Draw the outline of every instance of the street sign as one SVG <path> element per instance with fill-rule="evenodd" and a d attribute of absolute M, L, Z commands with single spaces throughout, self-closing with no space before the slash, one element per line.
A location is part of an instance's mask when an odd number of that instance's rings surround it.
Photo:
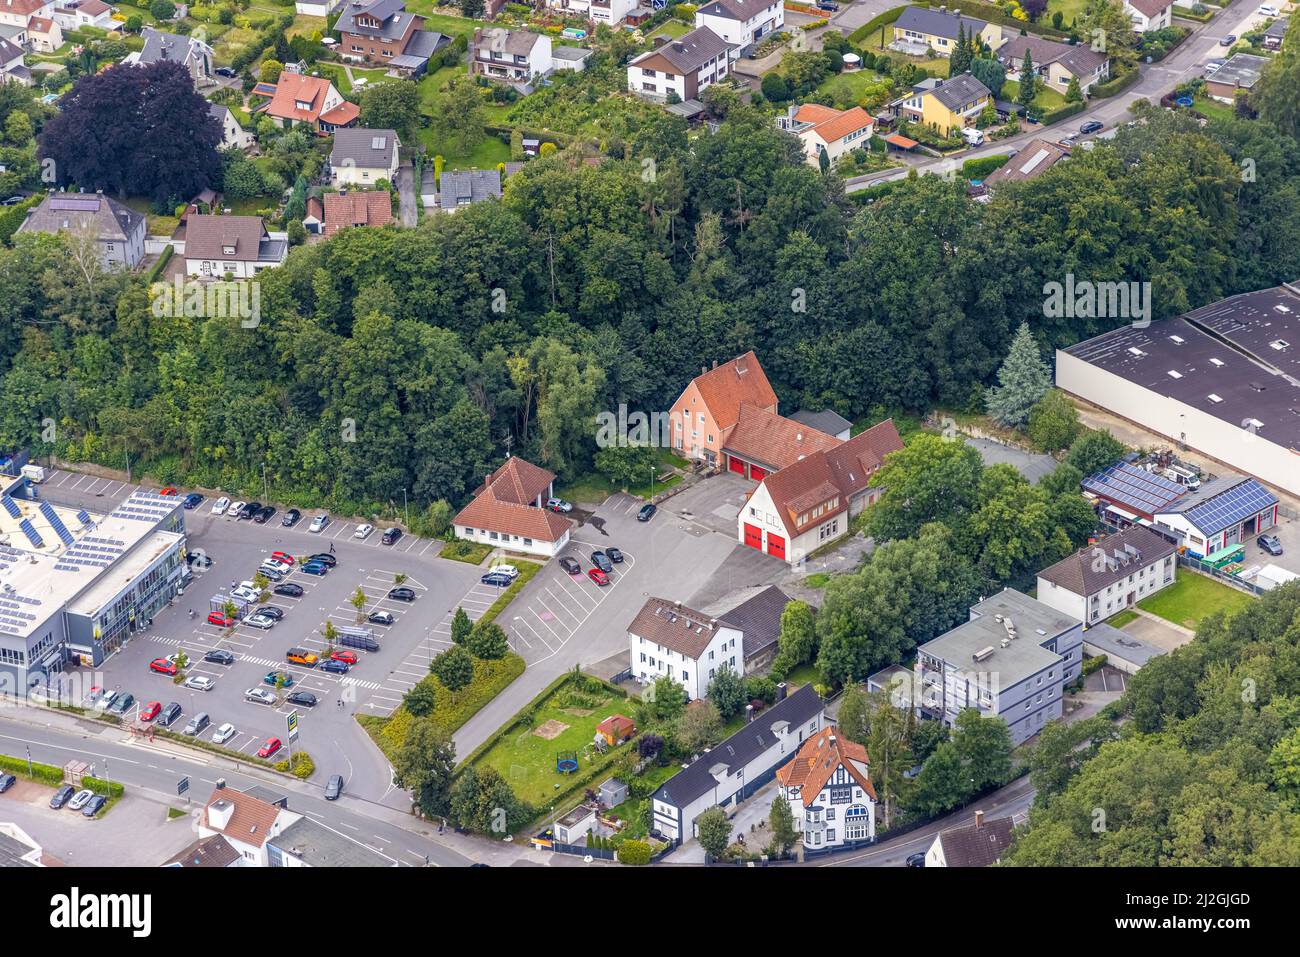
<path fill-rule="evenodd" d="M 190 782 L 188 776 L 184 776 L 178 781 L 177 788 L 177 792 L 178 796 L 184 795 L 188 791 Z"/>
<path fill-rule="evenodd" d="M 287 733 L 290 740 L 296 739 L 298 732 L 298 714 L 296 710 L 289 713 L 286 720 L 287 726 Z"/>

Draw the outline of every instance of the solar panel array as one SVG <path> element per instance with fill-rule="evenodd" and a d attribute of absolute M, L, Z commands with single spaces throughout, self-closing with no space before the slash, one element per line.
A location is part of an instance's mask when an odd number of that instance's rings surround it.
<path fill-rule="evenodd" d="M 71 545 L 75 542 L 75 538 L 67 528 L 62 519 L 48 501 L 41 501 L 39 507 L 42 514 L 65 545 Z"/>
<path fill-rule="evenodd" d="M 94 524 L 90 515 L 85 509 L 82 509 L 77 512 L 77 519 L 85 526 L 91 526 Z"/>
<path fill-rule="evenodd" d="M 1242 483 L 1188 509 L 1185 513 L 1185 517 L 1208 535 L 1230 527 L 1271 507 L 1277 503 L 1277 499 L 1254 479 L 1248 479 Z"/>
<path fill-rule="evenodd" d="M 13 518 L 20 518 L 22 513 L 16 502 L 8 494 L 4 494 L 0 499 L 4 507 Z"/>
<path fill-rule="evenodd" d="M 19 524 L 20 530 L 24 533 L 34 546 L 39 549 L 44 547 L 44 541 L 30 521 L 25 518 Z"/>
<path fill-rule="evenodd" d="M 1152 514 L 1166 508 L 1173 502 L 1185 494 L 1185 488 L 1170 480 L 1127 463 L 1118 463 L 1085 479 L 1082 484 L 1085 491 L 1115 499 L 1134 505 L 1147 514 Z"/>
<path fill-rule="evenodd" d="M 30 623 L 37 621 L 37 616 L 25 610 L 25 607 L 41 605 L 40 601 L 19 594 L 12 590 L 12 586 L 5 586 L 5 591 L 0 594 L 0 624 L 7 625 L 13 628 L 25 631 L 30 627 Z"/>
<path fill-rule="evenodd" d="M 96 211 L 101 207 L 98 198 L 75 199 L 71 198 L 54 198 L 50 200 L 50 208 L 56 210 L 90 212 Z"/>

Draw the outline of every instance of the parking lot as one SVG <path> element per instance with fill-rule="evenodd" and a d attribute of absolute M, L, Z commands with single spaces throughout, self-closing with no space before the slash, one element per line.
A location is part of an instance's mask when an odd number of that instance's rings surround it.
<path fill-rule="evenodd" d="M 400 703 L 401 694 L 427 673 L 429 659 L 458 603 L 472 614 L 487 609 L 477 594 L 480 568 L 437 558 L 439 543 L 406 535 L 391 546 L 381 545 L 381 528 L 360 541 L 353 537 L 356 523 L 333 522 L 320 533 L 309 532 L 310 512 L 291 528 L 281 526 L 279 513 L 264 524 L 212 513 L 210 498 L 185 514 L 190 553 L 200 553 L 213 563 L 208 569 L 194 568 L 194 579 L 173 606 L 161 610 L 146 633 L 139 633 L 101 667 L 100 681 L 108 688 L 132 693 L 139 704 L 176 702 L 183 710 L 170 729 L 179 732 L 196 712 L 207 712 L 211 722 L 202 735 L 207 741 L 221 724 L 232 723 L 238 731 L 224 746 L 251 756 L 271 735 L 286 741 L 289 712 L 298 712 L 299 736 L 293 747 L 307 750 L 324 773 L 343 773 L 351 793 L 378 800 L 391 790 L 387 764 L 352 718 L 353 713 L 387 714 Z M 274 595 L 252 607 L 274 606 L 284 617 L 270 629 L 259 629 L 241 621 L 228 629 L 206 621 L 215 596 L 228 594 L 233 583 L 252 579 L 260 564 L 277 550 L 298 558 L 331 550 L 338 564 L 322 577 L 304 573 L 299 561 L 280 583 L 302 586 L 302 596 Z M 392 626 L 369 624 L 380 651 L 335 647 L 356 654 L 357 661 L 346 674 L 332 674 L 286 661 L 287 650 L 302 647 L 324 658 L 326 622 L 338 629 L 357 624 L 358 610 L 351 602 L 358 589 L 364 594 L 363 617 L 381 609 L 394 615 Z M 104 511 L 132 492 L 132 485 L 59 472 L 40 487 L 44 498 Z M 193 690 L 149 669 L 149 661 L 181 650 L 191 659 L 185 675 L 211 678 L 213 690 Z M 294 684 L 279 693 L 277 705 L 259 704 L 244 699 L 249 688 L 277 689 L 264 678 L 277 670 L 289 674 Z M 301 690 L 316 695 L 316 706 L 287 704 L 285 694 Z M 237 659 L 229 665 L 203 661 L 204 654 L 215 649 L 230 651 Z M 411 603 L 387 597 L 399 581 L 416 594 Z"/>

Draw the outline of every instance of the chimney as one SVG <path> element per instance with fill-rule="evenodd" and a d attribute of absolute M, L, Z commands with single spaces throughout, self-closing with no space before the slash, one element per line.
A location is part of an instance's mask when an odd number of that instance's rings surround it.
<path fill-rule="evenodd" d="M 786 682 L 779 682 L 776 687 L 776 703 L 786 699 L 788 688 Z"/>
<path fill-rule="evenodd" d="M 215 784 L 216 790 L 222 790 L 226 787 L 226 782 L 224 778 L 218 778 Z"/>
<path fill-rule="evenodd" d="M 208 822 L 211 827 L 219 831 L 224 831 L 232 819 L 234 806 L 231 802 L 223 799 L 213 802 L 207 809 Z"/>
<path fill-rule="evenodd" d="M 975 818 L 975 825 L 976 829 L 982 829 L 984 813 L 981 809 L 974 812 Z"/>
<path fill-rule="evenodd" d="M 674 604 L 676 608 L 680 609 L 681 605 L 681 604 L 680 600 L 675 600 Z"/>
<path fill-rule="evenodd" d="M 716 369 L 717 367 L 717 359 L 715 358 L 712 363 L 712 368 Z"/>

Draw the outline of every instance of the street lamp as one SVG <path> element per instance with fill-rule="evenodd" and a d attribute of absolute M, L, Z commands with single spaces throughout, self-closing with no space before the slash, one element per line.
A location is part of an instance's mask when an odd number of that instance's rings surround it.
<path fill-rule="evenodd" d="M 402 490 L 403 496 L 403 506 L 405 519 L 405 523 L 409 529 L 409 512 L 407 498 L 407 490 L 404 486 Z"/>
<path fill-rule="evenodd" d="M 262 465 L 263 476 L 264 480 L 264 498 L 269 500 L 269 487 L 267 475 L 267 466 L 265 462 Z"/>

